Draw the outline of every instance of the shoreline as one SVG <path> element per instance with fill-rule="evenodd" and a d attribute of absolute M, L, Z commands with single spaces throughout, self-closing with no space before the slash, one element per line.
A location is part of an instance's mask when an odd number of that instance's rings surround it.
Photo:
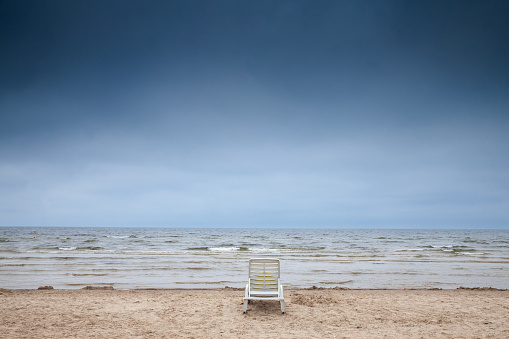
<path fill-rule="evenodd" d="M 383 290 L 316 288 L 306 289 L 285 289 L 286 314 L 281 314 L 278 303 L 274 301 L 255 301 L 249 302 L 247 315 L 242 313 L 243 289 L 224 288 L 218 289 L 148 289 L 116 290 L 100 288 L 84 289 L 60 289 L 30 290 L 0 289 L 0 338 L 127 338 L 257 338 L 261 337 L 268 338 L 335 338 L 427 337 L 440 338 L 509 338 L 509 291 L 488 288 Z"/>
<path fill-rule="evenodd" d="M 80 288 L 53 288 L 53 286 L 41 286 L 37 288 L 29 289 L 25 288 L 21 289 L 4 288 L 0 287 L 0 292 L 11 291 L 30 291 L 43 290 L 68 291 L 91 290 L 104 290 L 127 291 L 221 291 L 225 290 L 238 291 L 244 291 L 245 288 L 233 287 L 226 286 L 222 288 L 144 288 L 122 289 L 117 289 L 112 286 L 98 286 L 90 285 Z M 465 287 L 461 286 L 456 288 L 362 288 L 332 287 L 319 287 L 315 286 L 309 287 L 285 287 L 283 284 L 284 291 L 303 291 L 307 290 L 316 291 L 325 291 L 329 290 L 342 291 L 451 291 L 458 290 L 481 291 L 509 291 L 509 289 L 505 289 L 490 287 Z"/>

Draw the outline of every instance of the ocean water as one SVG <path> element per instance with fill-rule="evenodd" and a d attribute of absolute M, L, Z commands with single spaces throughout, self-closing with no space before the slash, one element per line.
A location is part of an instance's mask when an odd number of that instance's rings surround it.
<path fill-rule="evenodd" d="M 283 286 L 292 288 L 318 286 L 378 289 L 481 287 L 509 288 L 509 230 L 364 230 L 342 229 L 195 229 L 173 228 L 114 228 L 0 227 L 0 288 L 31 289 L 48 284 L 56 288 L 81 288 L 88 285 L 101 286 L 105 285 L 120 289 L 153 288 L 203 288 L 242 287 L 246 284 L 249 258 L 279 258 L 281 262 L 281 275 Z"/>

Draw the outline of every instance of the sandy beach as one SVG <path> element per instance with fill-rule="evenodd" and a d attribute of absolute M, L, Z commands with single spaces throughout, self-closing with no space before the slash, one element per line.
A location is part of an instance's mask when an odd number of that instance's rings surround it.
<path fill-rule="evenodd" d="M 509 291 L 488 289 L 482 290 L 468 289 L 446 290 L 362 290 L 306 289 L 286 291 L 286 314 L 280 314 L 278 302 L 262 301 L 250 302 L 247 314 L 242 313 L 243 290 L 226 288 L 211 290 L 0 290 L 0 338 L 236 338 L 240 337 L 255 338 L 500 338 L 509 338 Z"/>

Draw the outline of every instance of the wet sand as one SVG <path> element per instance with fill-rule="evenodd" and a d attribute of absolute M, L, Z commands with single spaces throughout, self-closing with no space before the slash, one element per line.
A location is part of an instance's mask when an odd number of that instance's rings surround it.
<path fill-rule="evenodd" d="M 242 313 L 243 290 L 225 288 L 216 290 L 0 290 L 0 338 L 239 338 L 441 338 L 509 338 L 509 291 L 491 290 L 339 290 L 332 289 L 290 290 L 285 292 L 286 314 L 280 314 L 279 303 L 272 301 L 250 301 L 247 314 Z"/>

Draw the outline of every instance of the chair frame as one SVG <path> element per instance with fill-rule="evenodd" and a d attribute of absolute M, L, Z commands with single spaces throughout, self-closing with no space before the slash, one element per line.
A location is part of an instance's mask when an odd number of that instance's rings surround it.
<path fill-rule="evenodd" d="M 285 305 L 284 301 L 283 288 L 280 282 L 280 261 L 277 259 L 255 258 L 249 260 L 249 278 L 245 290 L 245 296 L 243 300 L 243 313 L 247 312 L 248 300 L 272 300 L 279 301 L 282 314 L 285 314 Z"/>

